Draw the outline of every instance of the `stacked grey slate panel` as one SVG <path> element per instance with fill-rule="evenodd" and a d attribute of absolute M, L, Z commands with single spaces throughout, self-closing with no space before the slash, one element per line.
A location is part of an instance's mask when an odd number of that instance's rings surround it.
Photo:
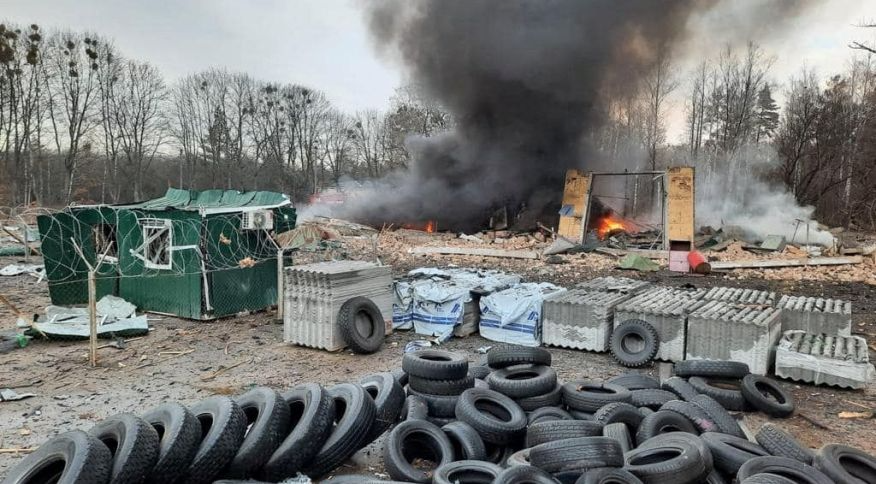
<path fill-rule="evenodd" d="M 781 335 L 781 310 L 765 305 L 726 302 L 713 300 L 696 309 L 688 318 L 686 359 L 729 360 L 743 362 L 748 365 L 752 373 L 764 375 L 769 371 L 774 354 L 774 348 Z"/>
<path fill-rule="evenodd" d="M 869 350 L 865 339 L 857 336 L 850 337 L 808 333 L 800 330 L 792 330 L 784 333 L 777 347 L 775 372 L 778 377 L 817 384 L 822 384 L 855 389 L 861 389 L 876 378 L 876 371 L 869 361 Z"/>
<path fill-rule="evenodd" d="M 692 290 L 662 287 L 654 287 L 622 303 L 615 308 L 614 327 L 629 319 L 639 319 L 650 323 L 657 331 L 660 338 L 660 345 L 656 359 L 666 361 L 681 361 L 685 359 L 685 347 L 687 320 L 689 314 L 705 303 L 702 299 L 706 291 L 702 289 Z"/>
<path fill-rule="evenodd" d="M 337 318 L 340 307 L 351 298 L 359 296 L 369 297 L 381 311 L 387 333 L 391 331 L 391 322 L 393 298 L 391 268 L 361 261 L 333 261 L 286 268 L 284 287 L 284 341 L 290 343 L 333 351 L 343 348 L 345 344 L 340 334 Z"/>
<path fill-rule="evenodd" d="M 609 292 L 591 291 L 579 288 L 551 296 L 543 302 L 542 342 L 547 345 L 602 352 L 607 351 L 609 346 L 609 340 L 613 327 L 614 308 L 619 304 L 630 299 L 634 295 L 617 292 Z"/>
<path fill-rule="evenodd" d="M 809 333 L 817 334 L 822 333 L 830 335 L 851 336 L 851 302 L 834 299 L 819 298 L 796 296 L 783 296 L 777 305 L 783 311 L 782 322 L 782 331 L 797 330 L 802 330 Z"/>
<path fill-rule="evenodd" d="M 587 291 L 610 292 L 630 294 L 638 294 L 651 287 L 651 283 L 644 281 L 623 277 L 606 276 L 593 279 L 577 284 L 575 288 Z"/>
<path fill-rule="evenodd" d="M 711 289 L 705 294 L 704 299 L 747 304 L 757 304 L 774 306 L 777 297 L 775 292 L 750 289 L 721 287 L 716 287 Z"/>

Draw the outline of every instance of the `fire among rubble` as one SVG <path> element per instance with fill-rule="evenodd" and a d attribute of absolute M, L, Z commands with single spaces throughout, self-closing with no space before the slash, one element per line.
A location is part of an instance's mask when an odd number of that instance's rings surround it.
<path fill-rule="evenodd" d="M 619 233 L 623 233 L 634 234 L 638 232 L 638 228 L 633 222 L 623 218 L 612 212 L 608 212 L 595 221 L 593 226 L 599 239 L 602 240 Z"/>
<path fill-rule="evenodd" d="M 402 224 L 401 227 L 405 229 L 423 231 L 423 232 L 432 233 L 436 232 L 437 226 L 437 222 L 434 220 L 429 220 L 425 222 L 414 223 L 410 223 Z"/>

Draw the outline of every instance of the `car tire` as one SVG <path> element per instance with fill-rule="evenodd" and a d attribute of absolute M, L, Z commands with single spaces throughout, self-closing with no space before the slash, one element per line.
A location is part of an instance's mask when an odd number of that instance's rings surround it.
<path fill-rule="evenodd" d="M 732 415 L 728 413 L 726 409 L 709 396 L 701 394 L 690 401 L 708 415 L 708 416 L 715 424 L 719 432 L 742 438 L 746 437 L 745 436 L 735 419 Z"/>
<path fill-rule="evenodd" d="M 795 409 L 795 405 L 794 400 L 790 393 L 786 391 L 773 379 L 763 376 L 751 374 L 743 378 L 741 392 L 744 397 L 755 409 L 759 410 L 768 415 L 781 418 L 786 418 L 792 415 Z"/>
<path fill-rule="evenodd" d="M 550 352 L 544 348 L 519 346 L 515 345 L 500 345 L 491 348 L 487 354 L 487 362 L 488 366 L 494 369 L 498 369 L 520 364 L 528 364 L 550 366 L 552 361 L 552 356 Z"/>
<path fill-rule="evenodd" d="M 603 436 L 615 439 L 620 445 L 623 452 L 625 453 L 633 448 L 633 442 L 627 425 L 621 422 L 616 422 L 603 426 L 602 433 Z"/>
<path fill-rule="evenodd" d="M 254 476 L 260 471 L 271 456 L 275 452 L 289 432 L 291 413 L 289 406 L 279 393 L 272 389 L 264 387 L 257 387 L 234 399 L 245 414 L 248 428 L 244 439 L 234 458 L 224 473 L 225 478 L 245 479 Z"/>
<path fill-rule="evenodd" d="M 44 443 L 35 451 L 25 457 L 7 473 L 4 479 L 4 484 L 24 484 L 50 482 L 56 482 L 66 484 L 84 484 L 105 483 L 109 481 L 112 470 L 112 454 L 105 444 L 95 437 L 80 430 L 75 430 L 57 435 Z"/>
<path fill-rule="evenodd" d="M 386 331 L 384 319 L 379 308 L 370 298 L 358 296 L 347 300 L 340 308 L 337 317 L 337 324 L 342 339 L 353 352 L 361 354 L 370 354 L 379 350 L 385 338 Z"/>
<path fill-rule="evenodd" d="M 191 484 L 204 484 L 212 482 L 226 467 L 232 460 L 244 439 L 246 428 L 246 417 L 241 408 L 231 398 L 223 396 L 213 396 L 205 399 L 189 408 L 200 422 L 203 436 L 200 442 L 198 450 L 182 481 Z"/>
<path fill-rule="evenodd" d="M 698 393 L 708 395 L 729 411 L 745 411 L 747 407 L 747 403 L 745 398 L 740 390 L 740 384 L 738 380 L 727 380 L 707 379 L 703 377 L 692 377 L 687 381 Z M 733 385 L 736 388 L 723 388 L 717 384 Z"/>
<path fill-rule="evenodd" d="M 746 363 L 722 360 L 687 360 L 675 363 L 674 368 L 675 375 L 681 377 L 690 377 L 694 376 L 731 379 L 741 379 L 750 373 L 750 369 Z"/>
<path fill-rule="evenodd" d="M 650 364 L 657 355 L 660 344 L 659 334 L 653 326 L 645 321 L 637 319 L 630 319 L 619 324 L 612 332 L 610 338 L 610 351 L 615 360 L 620 364 L 626 367 L 635 368 Z M 635 347 L 628 342 L 632 339 L 641 340 L 641 348 Z"/>
<path fill-rule="evenodd" d="M 515 399 L 515 402 L 525 411 L 534 411 L 541 408 L 559 406 L 562 402 L 562 385 L 557 384 L 552 390 L 544 394 L 531 397 Z"/>
<path fill-rule="evenodd" d="M 456 380 L 465 378 L 468 371 L 468 362 L 462 356 L 448 351 L 428 349 L 423 349 L 404 354 L 402 361 L 402 368 L 408 375 L 427 379 L 446 380 Z"/>
<path fill-rule="evenodd" d="M 491 389 L 514 399 L 533 397 L 551 392 L 557 385 L 557 375 L 555 370 L 548 366 L 540 365 L 519 365 L 508 367 L 491 372 L 487 377 L 486 381 Z"/>
<path fill-rule="evenodd" d="M 840 484 L 859 484 L 859 482 L 870 483 L 876 482 L 876 458 L 858 449 L 844 445 L 836 444 L 829 444 L 819 449 L 814 458 L 814 467 L 835 481 Z"/>
<path fill-rule="evenodd" d="M 322 446 L 302 472 L 314 479 L 318 478 L 335 469 L 366 443 L 372 425 L 376 417 L 376 407 L 374 402 L 362 386 L 355 384 L 343 383 L 331 387 L 328 392 L 335 402 L 334 427 Z"/>
<path fill-rule="evenodd" d="M 617 468 L 606 468 L 591 469 L 587 471 L 577 480 L 575 484 L 643 484 L 639 478 L 625 470 Z"/>
<path fill-rule="evenodd" d="M 651 439 L 625 455 L 626 461 L 625 470 L 636 476 L 645 483 L 662 483 L 691 484 L 700 483 L 711 471 L 710 463 L 705 459 L 704 455 L 707 451 L 698 447 L 695 440 L 699 438 L 686 434 L 667 433 Z"/>
<path fill-rule="evenodd" d="M 457 419 L 466 422 L 474 428 L 486 443 L 501 445 L 507 445 L 518 440 L 524 434 L 527 424 L 526 414 L 515 402 L 508 397 L 492 390 L 478 389 L 471 389 L 463 392 L 456 405 L 455 414 Z"/>
<path fill-rule="evenodd" d="M 419 483 L 427 483 L 431 481 L 432 472 L 454 460 L 452 443 L 440 428 L 424 420 L 411 420 L 400 423 L 390 432 L 384 445 L 384 462 L 387 473 L 394 479 L 399 481 Z M 412 465 L 412 461 L 418 458 L 423 458 L 436 464 L 434 469 L 426 469 Z"/>
<path fill-rule="evenodd" d="M 810 465 L 813 461 L 814 453 L 805 447 L 798 441 L 794 437 L 772 424 L 766 422 L 758 431 L 755 437 L 756 441 L 773 456 L 791 458 Z"/>
<path fill-rule="evenodd" d="M 623 387 L 630 391 L 646 389 L 660 389 L 660 384 L 659 380 L 651 376 L 645 374 L 630 372 L 608 379 L 607 383 Z"/>
<path fill-rule="evenodd" d="M 454 421 L 444 425 L 441 428 L 448 437 L 454 449 L 454 458 L 461 460 L 485 460 L 487 456 L 485 444 L 480 436 L 475 429 L 465 422 L 459 421 Z"/>
<path fill-rule="evenodd" d="M 364 377 L 359 382 L 363 389 L 374 399 L 376 416 L 366 441 L 370 443 L 375 440 L 397 421 L 406 397 L 404 389 L 391 374 L 385 372 Z"/>
<path fill-rule="evenodd" d="M 545 406 L 531 411 L 527 416 L 529 426 L 538 423 L 557 420 L 574 420 L 574 417 L 566 411 L 561 408 L 554 406 Z"/>
<path fill-rule="evenodd" d="M 426 402 L 428 410 L 428 416 L 443 418 L 452 418 L 456 416 L 456 406 L 459 399 L 459 395 L 436 395 L 421 393 L 409 388 L 409 394 L 419 396 Z"/>
<path fill-rule="evenodd" d="M 159 454 L 157 462 L 148 476 L 146 482 L 152 484 L 166 484 L 175 482 L 186 470 L 190 466 L 199 447 L 201 438 L 201 423 L 189 409 L 179 403 L 169 402 L 158 406 L 143 415 L 143 419 L 155 429 L 159 437 Z"/>
<path fill-rule="evenodd" d="M 742 438 L 722 433 L 713 432 L 701 435 L 703 441 L 707 444 L 713 456 L 715 467 L 726 474 L 734 475 L 738 472 L 740 467 L 746 462 L 757 457 L 769 456 L 769 453 L 759 445 Z"/>
<path fill-rule="evenodd" d="M 631 396 L 631 392 L 622 386 L 606 383 L 578 380 L 566 383 L 562 387 L 563 401 L 569 408 L 580 411 L 589 412 L 594 412 L 606 405 L 610 403 L 620 402 L 629 403 Z"/>
<path fill-rule="evenodd" d="M 677 397 L 674 393 L 660 389 L 643 389 L 639 390 L 634 390 L 630 392 L 630 398 L 629 403 L 637 407 L 645 407 L 653 409 L 658 409 L 667 402 L 677 399 Z"/>
<path fill-rule="evenodd" d="M 678 400 L 673 400 L 663 405 L 660 410 L 672 411 L 681 415 L 688 419 L 697 429 L 700 433 L 707 432 L 716 432 L 720 430 L 711 417 L 698 406 L 690 402 Z"/>
<path fill-rule="evenodd" d="M 464 378 L 456 380 L 437 380 L 429 379 L 413 376 L 409 377 L 409 385 L 410 389 L 423 393 L 437 395 L 458 395 L 467 389 L 474 387 L 475 382 L 475 378 L 467 374 Z"/>
<path fill-rule="evenodd" d="M 574 420 L 555 420 L 530 425 L 526 432 L 525 445 L 530 448 L 548 442 L 573 438 L 599 436 L 603 435 L 603 425 L 597 423 L 592 421 Z"/>
<path fill-rule="evenodd" d="M 502 468 L 493 463 L 476 460 L 460 460 L 439 466 L 436 470 L 432 482 L 434 484 L 478 484 L 482 483 L 489 484 L 494 482 L 502 472 Z"/>
<path fill-rule="evenodd" d="M 403 420 L 426 420 L 429 414 L 427 401 L 422 396 L 416 395 L 409 395 L 406 399 L 402 411 L 404 414 Z"/>
<path fill-rule="evenodd" d="M 642 421 L 643 417 L 636 407 L 626 403 L 616 402 L 604 406 L 594 413 L 593 418 L 594 421 L 603 425 L 606 425 L 617 422 L 621 422 L 627 425 L 631 433 L 635 432 Z"/>
<path fill-rule="evenodd" d="M 314 382 L 297 386 L 287 392 L 283 393 L 282 397 L 290 411 L 290 430 L 276 450 L 271 455 L 263 467 L 261 477 L 270 481 L 279 481 L 302 470 L 320 450 L 331 434 L 335 416 L 335 400 L 326 389 Z"/>
<path fill-rule="evenodd" d="M 559 484 L 559 482 L 548 473 L 536 467 L 529 465 L 517 465 L 506 468 L 497 478 L 492 484 Z"/>
<path fill-rule="evenodd" d="M 664 381 L 661 385 L 661 388 L 671 392 L 678 396 L 678 398 L 684 401 L 688 401 L 700 394 L 688 381 L 681 377 L 673 376 Z"/>
<path fill-rule="evenodd" d="M 143 483 L 156 465 L 159 455 L 159 437 L 157 431 L 146 421 L 132 414 L 123 413 L 108 418 L 102 421 L 89 430 L 89 434 L 99 439 L 109 448 L 112 454 L 112 469 L 109 484 L 138 484 Z"/>
<path fill-rule="evenodd" d="M 768 474 L 777 475 L 791 480 L 794 482 L 808 484 L 831 484 L 835 481 L 812 466 L 803 463 L 798 460 L 784 457 L 768 456 L 764 456 L 750 459 L 741 465 L 737 473 L 737 480 L 742 481 L 750 477 L 760 474 Z"/>
<path fill-rule="evenodd" d="M 624 455 L 620 446 L 617 441 L 611 438 L 596 436 L 567 439 L 544 443 L 530 449 L 530 461 L 532 465 L 553 474 L 568 471 L 582 472 L 596 467 L 621 467 L 624 462 Z"/>
<path fill-rule="evenodd" d="M 689 419 L 678 413 L 667 410 L 660 410 L 644 418 L 638 428 L 636 435 L 636 441 L 638 445 L 659 435 L 670 432 L 683 432 L 695 435 L 699 435 L 697 429 Z"/>

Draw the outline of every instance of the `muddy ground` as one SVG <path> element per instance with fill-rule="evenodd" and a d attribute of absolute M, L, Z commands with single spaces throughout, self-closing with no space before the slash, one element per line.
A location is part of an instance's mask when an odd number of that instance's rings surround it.
<path fill-rule="evenodd" d="M 266 385 L 282 390 L 303 382 L 317 382 L 325 385 L 356 380 L 367 374 L 399 368 L 404 344 L 417 336 L 397 331 L 378 353 L 365 357 L 346 352 L 332 353 L 287 345 L 282 342 L 282 326 L 275 323 L 273 310 L 208 322 L 196 322 L 155 315 L 149 336 L 129 342 L 124 349 L 106 347 L 99 350 L 100 366 L 94 369 L 87 364 L 87 343 L 34 341 L 28 347 L 0 355 L 0 388 L 14 388 L 18 393 L 31 392 L 38 396 L 21 401 L 0 403 L 0 449 L 33 448 L 55 434 L 72 429 L 87 429 L 103 418 L 119 412 L 141 413 L 164 401 L 179 401 L 187 405 L 214 394 L 236 395 L 256 385 Z M 666 272 L 646 274 L 624 273 L 605 267 L 554 265 L 536 261 L 472 258 L 413 258 L 394 247 L 368 252 L 345 251 L 350 258 L 372 258 L 377 255 L 400 275 L 412 267 L 456 265 L 497 267 L 517 271 L 527 279 L 568 285 L 599 275 L 611 274 L 638 277 L 669 285 L 750 287 L 792 294 L 841 298 L 852 301 L 854 332 L 876 343 L 876 287 L 866 283 L 746 279 L 720 274 L 702 277 L 680 276 Z M 828 442 L 843 442 L 876 454 L 876 421 L 840 418 L 839 412 L 876 409 L 876 384 L 863 391 L 849 391 L 784 382 L 797 398 L 798 412 L 794 417 L 775 422 L 813 448 Z M 562 379 L 605 378 L 625 372 L 606 355 L 552 348 L 554 365 Z M 49 303 L 46 282 L 37 283 L 31 275 L 0 277 L 0 292 L 27 313 L 38 312 Z M 378 475 L 383 471 L 380 440 L 360 453 L 338 473 L 363 472 Z M 446 348 L 466 354 L 472 361 L 478 359 L 477 349 L 491 343 L 477 336 L 449 341 Z M 0 332 L 14 330 L 15 316 L 8 308 L 0 307 Z M 21 458 L 22 454 L 0 452 L 0 477 Z M 743 421 L 754 431 L 768 418 L 754 413 L 742 416 Z M 0 267 L 20 259 L 0 257 Z M 311 258 L 324 258 L 329 254 L 317 254 Z"/>

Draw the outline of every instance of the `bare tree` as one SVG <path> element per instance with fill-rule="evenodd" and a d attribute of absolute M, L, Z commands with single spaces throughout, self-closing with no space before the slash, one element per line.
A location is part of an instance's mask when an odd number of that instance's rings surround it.
<path fill-rule="evenodd" d="M 657 166 L 657 152 L 659 147 L 665 143 L 666 139 L 665 106 L 667 97 L 678 87 L 678 82 L 671 73 L 672 68 L 671 59 L 664 49 L 659 55 L 649 73 L 643 80 L 644 93 L 644 132 L 643 142 L 646 150 L 650 169 L 655 170 Z"/>
<path fill-rule="evenodd" d="M 117 92 L 113 97 L 110 113 L 117 137 L 119 146 L 124 154 L 125 162 L 123 173 L 132 184 L 134 199 L 139 200 L 143 198 L 143 175 L 150 167 L 157 151 L 164 141 L 166 133 L 166 123 L 163 111 L 167 95 L 165 84 L 159 71 L 150 64 L 127 60 L 120 71 L 120 80 L 114 84 Z M 117 185 L 116 198 L 121 187 Z"/>
<path fill-rule="evenodd" d="M 365 110 L 357 113 L 354 119 L 353 130 L 355 135 L 354 140 L 358 161 L 364 165 L 366 175 L 373 178 L 380 176 L 382 172 L 382 166 L 386 159 L 387 140 L 384 117 L 381 113 L 373 110 Z"/>
<path fill-rule="evenodd" d="M 63 33 L 53 38 L 52 47 L 55 52 L 50 63 L 45 70 L 45 79 L 51 94 L 49 100 L 51 108 L 50 117 L 56 149 L 62 157 L 66 174 L 65 201 L 72 200 L 74 183 L 82 149 L 88 147 L 86 141 L 93 128 L 99 124 L 98 75 L 98 40 L 96 36 L 85 34 Z"/>
<path fill-rule="evenodd" d="M 353 147 L 355 139 L 354 123 L 348 116 L 338 110 L 332 110 L 327 117 L 325 127 L 324 140 L 326 148 L 325 153 L 325 158 L 328 164 L 333 183 L 337 185 L 342 175 L 347 168 L 347 164 L 351 161 Z"/>

